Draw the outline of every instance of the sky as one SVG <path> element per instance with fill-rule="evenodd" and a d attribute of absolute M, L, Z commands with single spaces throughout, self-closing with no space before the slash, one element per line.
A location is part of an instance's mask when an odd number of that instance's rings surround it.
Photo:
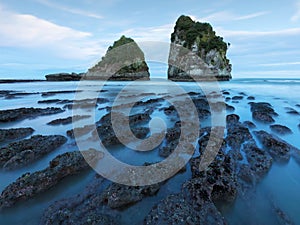
<path fill-rule="evenodd" d="M 187 15 L 200 22 L 209 22 L 218 35 L 231 44 L 228 50 L 227 55 L 233 66 L 232 77 L 237 78 L 259 77 L 264 78 L 300 78 L 300 0 L 278 0 L 268 1 L 254 0 L 250 1 L 230 0 L 162 0 L 158 1 L 126 0 L 37 0 L 0 0 L 0 79 L 43 79 L 45 74 L 61 72 L 84 72 L 102 58 L 108 47 L 123 34 L 136 40 L 141 47 L 145 46 L 145 55 L 151 70 L 156 76 L 166 77 L 164 58 L 168 57 L 168 49 L 164 48 L 170 41 L 170 37 L 177 19 L 181 15 Z"/>

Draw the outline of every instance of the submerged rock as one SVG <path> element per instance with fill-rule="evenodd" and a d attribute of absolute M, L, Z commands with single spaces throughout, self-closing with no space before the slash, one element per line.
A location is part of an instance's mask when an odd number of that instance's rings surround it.
<path fill-rule="evenodd" d="M 117 80 L 136 80 L 138 79 L 149 80 L 149 69 L 145 61 L 144 54 L 142 51 L 133 39 L 122 36 L 119 40 L 115 41 L 113 45 L 109 47 L 105 55 L 100 62 L 99 62 L 93 67 L 89 69 L 84 79 Z"/>
<path fill-rule="evenodd" d="M 276 121 L 273 118 L 273 116 L 277 116 L 278 115 L 272 107 L 271 104 L 263 102 L 256 103 L 250 102 L 251 110 L 253 119 L 263 123 L 272 123 Z"/>
<path fill-rule="evenodd" d="M 207 201 L 198 206 L 194 206 L 190 200 L 184 197 L 184 195 L 180 193 L 181 194 L 174 194 L 170 195 L 161 201 L 156 205 L 152 209 L 149 213 L 144 220 L 144 225 L 170 224 L 183 225 L 189 224 L 194 225 L 200 224 L 215 225 L 222 225 L 226 224 L 224 217 L 220 213 L 212 202 Z M 201 198 L 201 194 L 200 196 L 197 198 Z"/>
<path fill-rule="evenodd" d="M 74 196 L 56 201 L 47 208 L 44 212 L 39 224 L 42 225 L 49 224 L 53 224 L 57 225 L 60 224 L 64 225 L 73 224 L 86 224 L 90 225 L 95 224 L 115 225 L 119 224 L 119 214 L 115 212 L 105 209 L 103 203 L 101 196 L 102 191 L 105 186 L 105 179 L 98 175 L 95 175 L 91 182 L 87 185 L 85 189 L 75 196 Z"/>
<path fill-rule="evenodd" d="M 270 125 L 271 130 L 279 134 L 290 134 L 292 133 L 291 129 L 285 126 L 277 124 L 273 124 L 275 125 Z"/>
<path fill-rule="evenodd" d="M 256 126 L 253 122 L 249 121 L 244 121 L 243 124 L 245 126 L 249 128 L 249 129 L 253 129 L 257 127 Z"/>
<path fill-rule="evenodd" d="M 0 110 L 0 122 L 4 123 L 5 122 L 9 122 L 31 118 L 35 118 L 35 117 L 47 115 L 56 114 L 63 112 L 65 111 L 60 108 L 56 108 L 52 107 L 51 108 L 47 107 L 49 108 L 23 108 L 4 110 Z"/>
<path fill-rule="evenodd" d="M 25 173 L 14 182 L 6 187 L 1 194 L 0 199 L 0 210 L 11 207 L 18 202 L 27 200 L 32 198 L 37 195 L 46 191 L 54 186 L 65 177 L 79 173 L 89 168 L 89 166 L 83 157 L 81 152 L 77 151 L 73 152 L 68 152 L 63 154 L 56 157 L 51 161 L 46 169 L 32 173 Z M 99 156 L 95 150 L 89 150 L 85 152 L 85 156 L 90 158 L 89 162 L 95 162 L 95 163 L 99 160 Z"/>
<path fill-rule="evenodd" d="M 72 124 L 70 123 L 74 122 L 84 119 L 91 117 L 87 115 L 73 115 L 75 116 L 71 116 L 66 118 L 57 119 L 52 121 L 46 124 L 51 125 L 63 125 Z"/>
<path fill-rule="evenodd" d="M 278 137 L 274 135 L 268 133 L 264 131 L 254 131 L 254 133 L 256 136 L 260 141 L 265 148 L 270 154 L 274 159 L 281 160 L 289 160 L 290 156 L 290 151 L 294 149 L 296 149 L 295 148 Z"/>
<path fill-rule="evenodd" d="M 45 136 L 37 135 L 33 136 L 29 139 L 24 140 L 17 142 L 12 143 L 7 146 L 0 149 L 0 166 L 6 170 L 10 170 L 19 168 L 29 164 L 34 161 L 40 158 L 44 155 L 56 149 L 65 143 L 68 140 L 63 136 L 57 135 Z"/>
<path fill-rule="evenodd" d="M 24 138 L 30 135 L 34 132 L 34 129 L 32 128 L 13 128 L 9 129 L 0 129 L 0 143 L 6 142 L 8 141 L 12 141 L 18 139 Z"/>
<path fill-rule="evenodd" d="M 114 183 L 104 190 L 101 196 L 105 205 L 106 203 L 109 207 L 113 209 L 117 208 L 121 208 L 135 203 L 142 200 L 144 197 L 148 196 L 152 196 L 156 194 L 159 190 L 161 185 L 160 184 L 156 184 L 147 186 L 128 186 L 115 183 Z"/>
<path fill-rule="evenodd" d="M 246 154 L 247 160 L 252 171 L 254 171 L 255 174 L 257 178 L 260 178 L 267 173 L 270 169 L 272 165 L 272 158 L 266 151 L 259 148 L 258 148 L 254 142 L 248 142 L 243 145 L 243 150 Z"/>
<path fill-rule="evenodd" d="M 218 153 L 220 154 L 208 167 L 204 172 L 199 170 L 200 161 L 200 157 L 194 158 L 190 161 L 192 173 L 192 178 L 195 178 L 189 182 L 197 181 L 195 182 L 200 184 L 207 188 L 211 188 L 208 198 L 215 202 L 218 201 L 233 202 L 237 195 L 237 184 L 236 175 L 233 169 L 233 161 L 231 157 L 226 155 L 222 155 L 222 153 Z"/>
<path fill-rule="evenodd" d="M 194 77 L 197 80 L 211 80 L 215 79 L 220 80 L 227 80 L 231 79 L 231 65 L 226 55 L 228 44 L 224 42 L 222 37 L 217 36 L 210 24 L 197 22 L 193 21 L 190 17 L 181 15 L 178 19 L 175 26 L 174 31 L 171 36 L 171 42 L 172 42 L 169 55 L 169 61 L 168 78 L 177 81 L 192 81 Z"/>
<path fill-rule="evenodd" d="M 68 137 L 72 138 L 76 138 L 75 137 L 76 134 L 76 137 L 80 137 L 87 134 L 92 131 L 95 127 L 95 125 L 86 125 L 82 127 L 76 127 L 72 129 L 67 131 L 66 133 Z"/>
<path fill-rule="evenodd" d="M 288 114 L 299 115 L 300 115 L 300 113 L 294 109 L 289 107 L 284 108 L 286 109 Z"/>
<path fill-rule="evenodd" d="M 95 137 L 99 136 L 102 142 L 105 146 L 116 145 L 121 144 L 120 139 L 121 139 L 129 143 L 131 140 L 132 135 L 130 135 L 132 132 L 136 138 L 142 139 L 146 137 L 151 130 L 147 127 L 142 127 L 150 121 L 150 115 L 146 113 L 141 113 L 129 116 L 129 127 L 126 123 L 126 116 L 122 113 L 118 112 L 114 112 L 114 118 L 117 118 L 118 120 L 116 125 L 121 133 L 120 136 L 117 137 L 111 123 L 111 111 L 109 113 L 102 117 L 97 124 L 99 125 L 93 133 L 94 138 Z"/>
<path fill-rule="evenodd" d="M 243 96 L 236 96 L 232 97 L 232 100 L 241 100 L 245 97 Z"/>

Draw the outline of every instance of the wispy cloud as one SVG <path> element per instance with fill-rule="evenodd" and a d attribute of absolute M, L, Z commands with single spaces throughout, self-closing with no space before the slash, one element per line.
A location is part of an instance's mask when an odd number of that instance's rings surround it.
<path fill-rule="evenodd" d="M 229 11 L 221 11 L 219 12 L 211 13 L 210 15 L 197 19 L 197 20 L 201 21 L 210 22 L 223 22 L 246 20 L 251 19 L 265 15 L 269 13 L 268 11 L 262 11 L 249 14 L 245 15 L 240 15 L 233 13 Z M 191 17 L 195 19 L 197 18 L 194 16 Z"/>
<path fill-rule="evenodd" d="M 220 27 L 217 27 L 215 28 L 219 34 L 224 36 L 227 37 L 243 37 L 243 38 L 247 37 L 251 38 L 255 37 L 268 36 L 286 36 L 299 35 L 300 33 L 300 28 L 292 28 L 279 30 L 267 31 L 254 31 L 236 30 L 227 30 Z"/>
<path fill-rule="evenodd" d="M 174 24 L 164 24 L 166 25 L 151 27 L 139 27 L 126 30 L 121 33 L 122 34 L 129 36 L 133 38 L 138 41 L 169 41 L 170 37 L 170 35 L 173 31 L 174 27 Z"/>
<path fill-rule="evenodd" d="M 246 15 L 237 17 L 236 16 L 235 20 L 245 20 L 254 18 L 259 17 L 270 13 L 267 11 L 261 11 L 263 12 L 259 12 Z"/>
<path fill-rule="evenodd" d="M 300 18 L 300 2 L 299 0 L 296 4 L 296 13 L 291 17 L 291 21 L 293 22 L 297 22 Z"/>
<path fill-rule="evenodd" d="M 279 63 L 273 63 L 259 64 L 259 66 L 269 67 L 284 66 L 299 65 L 300 65 L 300 62 L 281 62 Z"/>
<path fill-rule="evenodd" d="M 42 0 L 37 0 L 35 1 L 46 6 L 61 10 L 67 12 L 78 15 L 89 17 L 97 19 L 103 19 L 103 16 L 92 12 L 86 11 L 81 9 L 71 8 L 71 7 L 56 3 L 54 1 Z"/>
<path fill-rule="evenodd" d="M 18 47 L 31 49 L 35 48 L 47 49 L 52 52 L 61 57 L 74 58 L 85 58 L 97 54 L 99 51 L 99 45 L 92 38 L 92 34 L 87 32 L 78 31 L 68 27 L 58 25 L 31 15 L 12 12 L 5 10 L 0 4 L 0 47 Z"/>

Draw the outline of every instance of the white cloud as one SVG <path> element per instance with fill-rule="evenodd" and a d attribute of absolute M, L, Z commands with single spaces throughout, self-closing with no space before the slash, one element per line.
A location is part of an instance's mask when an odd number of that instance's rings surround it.
<path fill-rule="evenodd" d="M 92 34 L 87 32 L 78 31 L 68 27 L 61 26 L 28 14 L 19 14 L 7 11 L 0 7 L 0 47 L 18 47 L 36 49 L 47 50 L 65 58 L 85 58 L 99 53 L 99 44 L 92 40 Z"/>
<path fill-rule="evenodd" d="M 291 17 L 291 21 L 293 22 L 297 22 L 300 18 L 300 2 L 299 0 L 296 4 L 296 13 Z"/>
<path fill-rule="evenodd" d="M 249 38 L 265 36 L 286 36 L 299 35 L 300 33 L 300 28 L 292 28 L 279 30 L 269 31 L 254 31 L 236 30 L 227 30 L 220 27 L 216 27 L 215 29 L 218 33 L 220 35 L 227 37 L 249 37 Z"/>
<path fill-rule="evenodd" d="M 236 16 L 235 20 L 245 20 L 254 18 L 259 17 L 265 15 L 269 13 L 268 11 L 261 11 L 263 12 L 259 12 L 246 15 L 237 17 Z"/>
<path fill-rule="evenodd" d="M 259 64 L 259 66 L 269 67 L 282 66 L 287 66 L 296 65 L 300 65 L 300 62 L 282 62 L 278 63 L 273 63 Z"/>
<path fill-rule="evenodd" d="M 173 31 L 174 27 L 174 24 L 167 24 L 165 25 L 153 27 L 140 27 L 126 30 L 121 33 L 121 35 L 123 34 L 127 36 L 129 36 L 133 38 L 137 41 L 168 41 L 170 40 L 170 36 Z"/>
<path fill-rule="evenodd" d="M 38 2 L 46 6 L 48 6 L 57 9 L 74 14 L 84 16 L 93 18 L 98 19 L 102 19 L 103 17 L 104 16 L 95 13 L 79 9 L 69 7 L 56 3 L 52 1 L 44 0 L 35 0 Z"/>
<path fill-rule="evenodd" d="M 219 11 L 221 12 L 216 12 L 209 15 L 205 17 L 197 19 L 195 16 L 191 16 L 196 20 L 208 22 L 223 22 L 244 20 L 251 19 L 265 15 L 269 13 L 268 11 L 263 11 L 245 15 L 238 15 L 233 13 L 229 11 Z"/>

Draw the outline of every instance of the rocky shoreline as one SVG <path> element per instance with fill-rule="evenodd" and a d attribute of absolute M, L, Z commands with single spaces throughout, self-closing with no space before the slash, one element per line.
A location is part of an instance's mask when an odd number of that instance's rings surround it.
<path fill-rule="evenodd" d="M 291 128 L 275 122 L 279 115 L 276 109 L 269 103 L 261 101 L 256 101 L 254 96 L 247 96 L 244 92 L 234 96 L 229 89 L 218 93 L 212 92 L 207 96 L 194 92 L 188 93 L 197 110 L 200 121 L 204 121 L 211 116 L 212 112 L 221 112 L 223 107 L 226 114 L 226 127 L 217 127 L 226 130 L 217 154 L 205 170 L 201 170 L 199 166 L 201 161 L 211 147 L 219 143 L 213 128 L 209 126 L 203 127 L 199 130 L 198 144 L 193 157 L 189 161 L 178 173 L 163 182 L 146 186 L 127 186 L 111 182 L 96 174 L 91 183 L 87 185 L 84 191 L 75 196 L 57 200 L 48 205 L 40 219 L 40 224 L 122 224 L 122 213 L 131 207 L 135 207 L 142 202 L 162 196 L 151 204 L 151 208 L 142 220 L 132 221 L 141 224 L 228 224 L 218 205 L 221 202 L 226 205 L 234 204 L 237 199 L 251 194 L 276 163 L 286 163 L 292 159 L 300 163 L 300 150 L 290 144 L 284 140 L 285 135 L 291 134 Z M 0 214 L 21 204 L 46 194 L 66 178 L 74 176 L 91 169 L 79 151 L 70 151 L 70 143 L 74 143 L 74 135 L 82 137 L 89 134 L 90 141 L 99 136 L 104 146 L 109 147 L 122 146 L 112 127 L 111 120 L 112 112 L 119 118 L 123 117 L 123 110 L 128 108 L 130 104 L 120 104 L 113 109 L 108 106 L 103 108 L 102 104 L 106 104 L 110 101 L 104 98 L 67 101 L 58 99 L 39 100 L 38 104 L 65 104 L 64 110 L 58 107 L 38 108 L 19 108 L 0 111 L 0 120 L 2 124 L 50 115 L 57 115 L 56 119 L 45 122 L 45 126 L 54 127 L 66 127 L 73 122 L 80 122 L 90 117 L 85 115 L 77 115 L 66 117 L 59 117 L 59 113 L 67 111 L 74 107 L 83 110 L 100 109 L 106 112 L 95 124 L 65 129 L 68 138 L 62 135 L 38 135 L 31 127 L 4 129 L 0 129 L 0 139 L 3 144 L 0 150 L 0 167 L 3 172 L 15 170 L 26 167 L 60 148 L 65 146 L 69 151 L 56 155 L 43 169 L 32 172 L 25 173 L 4 188 L 0 196 Z M 138 138 L 144 139 L 150 135 L 149 123 L 155 113 L 160 113 L 171 120 L 166 132 L 164 140 L 154 151 L 162 158 L 166 158 L 172 154 L 179 142 L 184 121 L 181 121 L 175 107 L 171 105 L 166 105 L 167 100 L 174 98 L 181 104 L 185 105 L 185 99 L 179 96 L 156 96 L 152 93 L 140 94 L 147 99 L 136 102 L 132 109 L 134 113 L 129 118 L 130 131 Z M 191 174 L 179 184 L 180 190 L 176 192 L 169 192 L 164 189 L 166 184 L 177 177 L 179 173 L 184 174 Z M 253 121 L 243 120 L 235 113 L 238 103 L 243 101 L 247 102 L 248 112 Z M 282 221 L 293 223 L 286 213 L 271 199 L 274 215 Z M 100 163 L 103 155 L 94 149 L 90 149 L 85 152 L 95 164 Z M 129 130 L 125 130 L 121 139 L 130 142 Z M 61 92 L 44 93 L 45 97 L 65 93 Z M 260 125 L 269 126 L 270 131 L 259 129 Z M 126 122 L 121 119 L 118 126 L 124 127 Z M 149 144 L 145 141 L 139 144 L 145 146 Z M 143 165 L 153 165 L 145 161 Z M 220 98 L 227 102 L 217 101 Z M 208 101 L 215 98 L 215 102 Z"/>

